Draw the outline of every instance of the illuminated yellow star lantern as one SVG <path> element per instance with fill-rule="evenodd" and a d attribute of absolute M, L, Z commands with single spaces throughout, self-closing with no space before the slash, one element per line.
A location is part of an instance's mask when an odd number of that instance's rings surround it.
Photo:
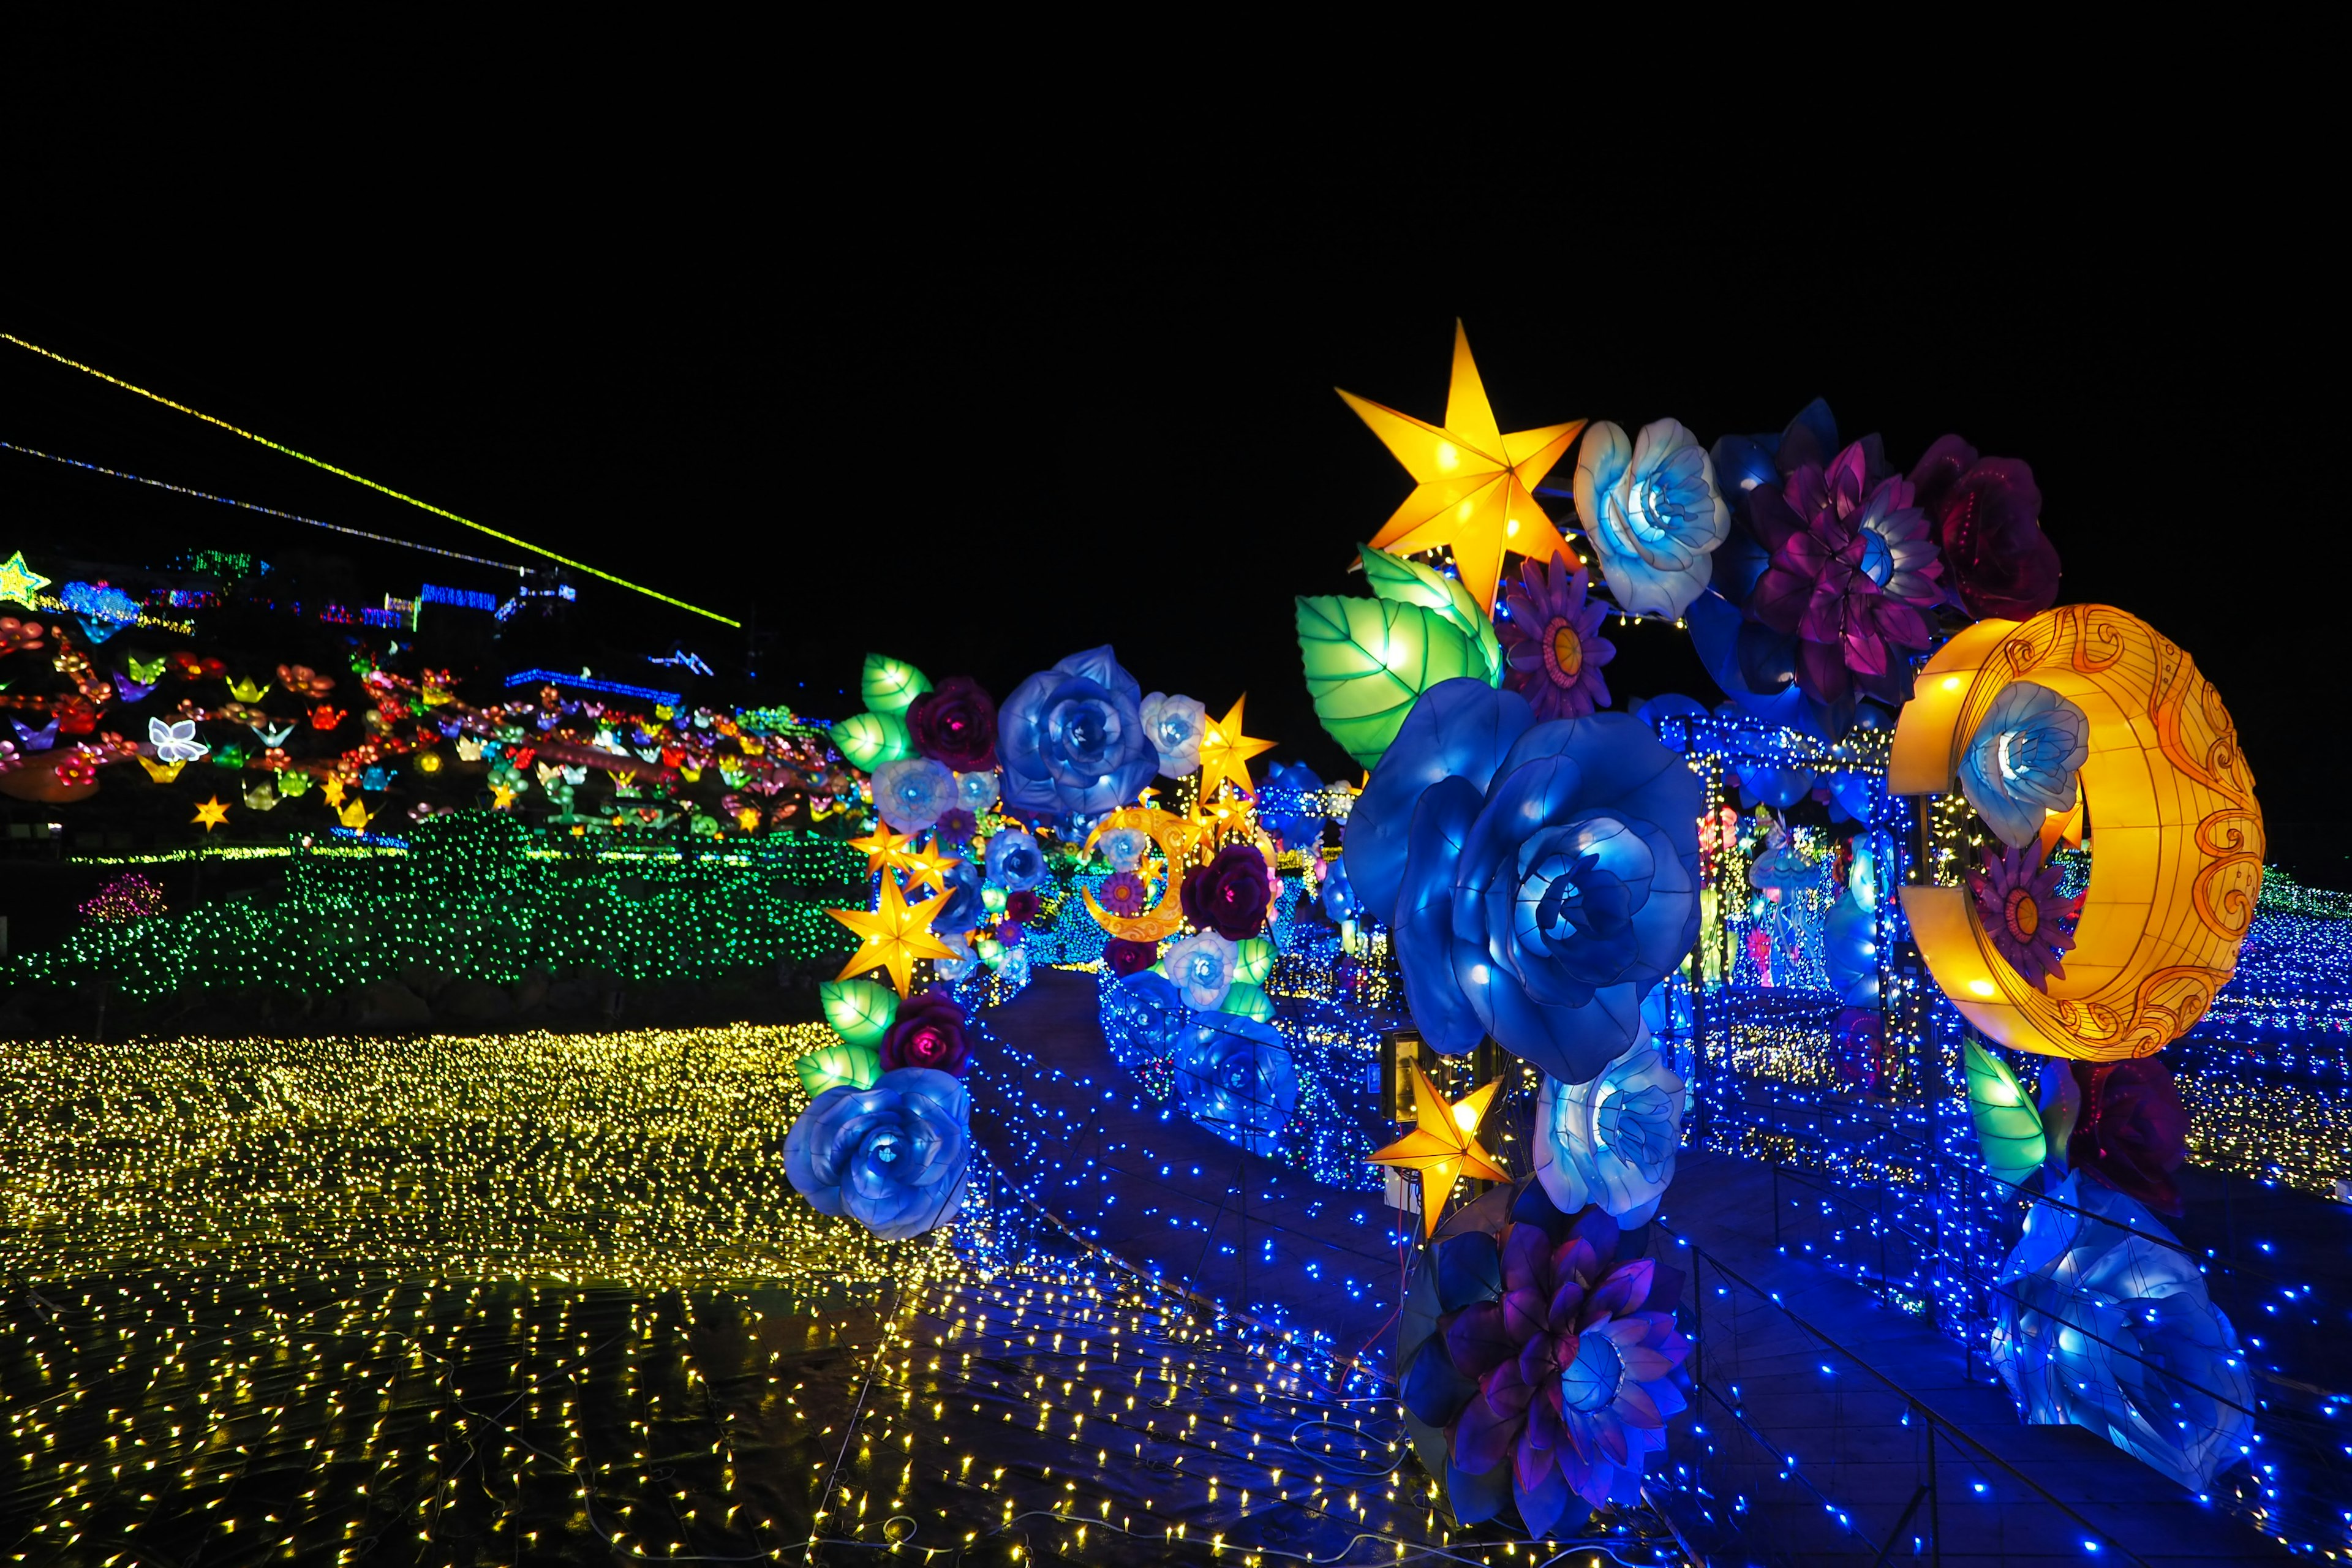
<path fill-rule="evenodd" d="M 323 791 L 326 803 L 331 806 L 340 807 L 345 800 L 345 784 L 340 775 L 329 774 L 325 780 Z"/>
<path fill-rule="evenodd" d="M 215 796 L 198 805 L 195 817 L 192 819 L 194 824 L 202 826 L 208 834 L 215 827 L 226 824 L 229 808 Z"/>
<path fill-rule="evenodd" d="M 1496 599 L 1506 550 L 1549 563 L 1554 553 L 1568 554 L 1570 549 L 1530 491 L 1569 450 L 1586 422 L 1579 420 L 1507 435 L 1500 432 L 1459 321 L 1444 426 L 1434 426 L 1341 390 L 1339 394 L 1406 468 L 1418 485 L 1370 542 L 1374 547 L 1407 554 L 1450 544 L 1463 586 L 1491 614 Z"/>
<path fill-rule="evenodd" d="M 898 835 L 878 819 L 872 836 L 847 840 L 851 846 L 867 852 L 870 876 L 892 869 L 905 873 L 909 889 L 928 884 L 944 892 L 944 875 L 949 867 L 958 863 L 957 858 L 911 849 L 912 836 Z"/>
<path fill-rule="evenodd" d="M 872 911 L 837 909 L 829 911 L 864 939 L 837 978 L 845 980 L 880 966 L 887 968 L 899 994 L 904 998 L 910 992 L 912 963 L 919 957 L 950 962 L 958 957 L 930 929 L 931 920 L 940 907 L 938 900 L 909 907 L 895 879 L 885 876 L 878 885 L 877 907 Z"/>
<path fill-rule="evenodd" d="M 19 550 L 6 563 L 0 563 L 0 601 L 13 602 L 30 607 L 37 607 L 35 596 L 40 589 L 49 585 L 52 580 L 32 572 Z"/>
<path fill-rule="evenodd" d="M 1199 797 L 1205 801 L 1213 795 L 1219 780 L 1231 784 L 1240 793 L 1248 794 L 1252 787 L 1247 760 L 1274 748 L 1274 742 L 1248 737 L 1243 732 L 1244 693 L 1222 720 L 1210 722 L 1205 728 L 1200 750 L 1201 764 Z"/>
<path fill-rule="evenodd" d="M 510 787 L 503 784 L 493 784 L 491 791 L 493 797 L 493 809 L 506 810 L 511 807 L 517 796 L 516 791 Z"/>
<path fill-rule="evenodd" d="M 1433 1233 L 1456 1182 L 1464 1175 L 1496 1181 L 1511 1180 L 1476 1141 L 1476 1130 L 1501 1080 L 1486 1083 L 1458 1102 L 1447 1103 L 1417 1064 L 1412 1068 L 1418 1126 L 1400 1140 L 1370 1154 L 1370 1162 L 1420 1172 L 1425 1236 Z"/>

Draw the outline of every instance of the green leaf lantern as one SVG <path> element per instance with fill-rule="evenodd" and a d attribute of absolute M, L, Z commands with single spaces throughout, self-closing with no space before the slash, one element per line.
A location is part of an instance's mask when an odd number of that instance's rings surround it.
<path fill-rule="evenodd" d="M 1494 622 L 1461 582 L 1425 564 L 1366 545 L 1361 550 L 1367 579 L 1378 598 L 1386 602 L 1413 605 L 1428 610 L 1464 635 L 1484 666 L 1484 677 L 1490 686 L 1499 687 L 1503 679 L 1503 658 Z"/>
<path fill-rule="evenodd" d="M 1254 936 L 1236 944 L 1235 982 L 1261 988 L 1271 974 L 1276 961 L 1276 950 L 1271 940 Z"/>
<path fill-rule="evenodd" d="M 881 1069 L 877 1052 L 870 1046 L 845 1042 L 822 1047 L 803 1055 L 794 1064 L 803 1088 L 811 1099 L 844 1084 L 861 1089 L 871 1088 L 878 1079 Z"/>
<path fill-rule="evenodd" d="M 1965 1067 L 1971 1113 L 1991 1176 L 2011 1186 L 2025 1182 L 2043 1163 L 2049 1152 L 2040 1111 L 2009 1066 L 1970 1039 L 1964 1044 Z"/>
<path fill-rule="evenodd" d="M 912 755 L 911 741 L 904 720 L 895 713 L 864 712 L 849 716 L 832 726 L 832 739 L 845 759 L 859 769 L 870 773 L 881 764 Z"/>
<path fill-rule="evenodd" d="M 862 677 L 862 695 L 866 709 L 877 714 L 902 715 L 918 697 L 932 689 L 932 684 L 920 670 L 908 662 L 871 652 L 866 657 Z"/>
<path fill-rule="evenodd" d="M 851 1045 L 867 1047 L 877 1045 L 895 1019 L 899 999 L 894 988 L 867 980 L 837 980 L 822 984 L 819 988 L 822 1005 L 828 1024 Z"/>
<path fill-rule="evenodd" d="M 1484 662 L 1470 639 L 1438 613 L 1416 605 L 1327 595 L 1297 598 L 1296 622 L 1308 689 L 1324 729 L 1366 770 L 1376 766 L 1423 691 L 1440 681 L 1465 676 L 1487 677 Z"/>
<path fill-rule="evenodd" d="M 1223 1012 L 1244 1016 L 1260 1022 L 1271 1022 L 1275 1013 L 1272 999 L 1259 984 L 1237 981 L 1230 988 L 1219 1009 Z"/>

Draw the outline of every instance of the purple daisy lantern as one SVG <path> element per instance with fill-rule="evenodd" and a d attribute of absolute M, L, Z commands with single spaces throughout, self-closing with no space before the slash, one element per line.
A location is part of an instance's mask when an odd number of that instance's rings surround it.
<path fill-rule="evenodd" d="M 2056 892 L 2063 871 L 2057 864 L 2042 864 L 2039 846 L 2003 849 L 1986 858 L 1982 868 L 1969 871 L 1969 884 L 1982 925 L 2000 954 L 2021 976 L 2043 992 L 2050 978 L 2064 979 L 2061 956 L 2076 943 L 2074 926 L 2084 906 L 2084 897 L 2063 898 Z"/>
<path fill-rule="evenodd" d="M 1527 697 L 1538 720 L 1579 718 L 1606 708 L 1612 700 L 1600 669 L 1614 658 L 1614 645 L 1599 636 L 1607 607 L 1588 600 L 1589 573 L 1581 564 L 1571 568 L 1564 557 L 1555 552 L 1549 568 L 1532 559 L 1522 563 L 1520 584 L 1507 587 L 1504 597 L 1509 614 L 1499 631 L 1506 659 L 1505 685 Z"/>
<path fill-rule="evenodd" d="M 1464 1525 L 1494 1517 L 1514 1505 L 1530 1536 L 1550 1536 L 1578 1499 L 1592 1507 L 1636 1500 L 1647 1455 L 1664 1451 L 1667 1419 L 1685 1408 L 1680 1373 L 1690 1348 L 1671 1315 L 1681 1275 L 1645 1258 L 1622 1256 L 1633 1240 L 1598 1206 L 1562 1215 L 1531 1178 L 1486 1194 L 1443 1226 L 1406 1303 L 1402 1398 L 1416 1451 L 1445 1478 L 1448 1502 Z"/>
<path fill-rule="evenodd" d="M 1770 564 L 1759 578 L 1748 606 L 1750 616 L 1770 628 L 1798 637 L 1796 680 L 1810 697 L 1828 704 L 1842 701 L 1857 691 L 1897 704 L 1908 699 L 1910 670 L 1903 651 L 1926 650 L 1933 638 L 1928 613 L 1940 598 L 1942 565 L 1928 518 L 1915 503 L 1912 484 L 1895 476 L 1869 484 L 1864 447 L 1858 442 L 1842 451 L 1825 470 L 1812 463 L 1801 466 L 1780 485 L 1759 485 L 1749 498 L 1755 532 L 1770 551 Z"/>

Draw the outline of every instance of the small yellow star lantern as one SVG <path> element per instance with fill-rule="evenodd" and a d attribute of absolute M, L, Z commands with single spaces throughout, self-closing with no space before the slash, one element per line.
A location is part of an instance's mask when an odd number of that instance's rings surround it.
<path fill-rule="evenodd" d="M 1274 748 L 1274 742 L 1248 737 L 1243 732 L 1244 693 L 1222 720 L 1212 721 L 1205 729 L 1200 750 L 1201 763 L 1199 798 L 1205 802 L 1213 797 L 1221 780 L 1231 784 L 1239 794 L 1250 794 L 1252 786 L 1247 766 L 1248 760 Z"/>
<path fill-rule="evenodd" d="M 872 911 L 837 909 L 829 911 L 864 939 L 837 978 L 845 980 L 879 967 L 887 969 L 901 998 L 909 994 L 913 962 L 920 957 L 950 962 L 958 956 L 931 931 L 930 923 L 942 900 L 932 900 L 919 905 L 908 906 L 895 878 L 885 876 L 878 884 L 877 906 Z"/>
<path fill-rule="evenodd" d="M 1412 1067 L 1418 1125 L 1404 1137 L 1370 1155 L 1370 1162 L 1421 1173 L 1424 1236 L 1433 1235 L 1457 1181 L 1464 1176 L 1496 1181 L 1511 1180 L 1476 1140 L 1476 1130 L 1501 1080 L 1486 1083 L 1460 1100 L 1449 1103 L 1438 1092 L 1420 1066 Z"/>
<path fill-rule="evenodd" d="M 1501 433 L 1458 320 L 1444 425 L 1437 426 L 1340 390 L 1339 395 L 1405 466 L 1417 486 L 1370 542 L 1375 547 L 1407 554 L 1450 544 L 1462 584 L 1489 615 L 1495 606 L 1505 550 L 1547 563 L 1570 549 L 1531 491 L 1572 446 L 1586 421 L 1577 420 L 1511 434 Z"/>
<path fill-rule="evenodd" d="M 195 824 L 203 826 L 208 835 L 215 827 L 226 825 L 229 808 L 215 796 L 198 805 L 196 816 L 191 820 Z"/>

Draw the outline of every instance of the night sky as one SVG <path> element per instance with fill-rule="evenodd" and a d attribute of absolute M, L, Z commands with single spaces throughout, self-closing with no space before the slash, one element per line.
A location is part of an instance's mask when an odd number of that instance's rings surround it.
<path fill-rule="evenodd" d="M 1404 198 L 1461 177 L 1440 161 L 1377 169 L 1341 148 L 1299 162 L 971 146 L 898 165 L 667 163 L 612 131 L 529 158 L 455 160 L 384 142 L 352 175 L 367 200 L 279 210 L 190 152 L 158 223 L 169 264 L 79 268 L 70 250 L 47 257 L 45 283 L 11 293 L 0 327 L 459 512 L 759 626 L 761 688 L 814 713 L 843 713 L 868 648 L 979 679 L 997 694 L 1062 655 L 1108 640 L 1141 683 L 1223 706 L 1246 689 L 1251 730 L 1331 775 L 1353 771 L 1312 719 L 1291 628 L 1293 595 L 1366 590 L 1346 563 L 1411 487 L 1402 470 L 1331 391 L 1335 384 L 1432 420 L 1443 413 L 1453 320 L 1462 317 L 1506 430 L 1571 418 L 1680 419 L 1701 437 L 1776 429 L 1814 395 L 1905 467 L 1946 430 L 2032 464 L 2064 567 L 2062 598 L 2121 605 L 2187 647 L 2234 710 L 2273 827 L 2274 855 L 2305 875 L 2352 886 L 2335 816 L 2346 749 L 2335 655 L 2346 624 L 2341 428 L 2302 392 L 2324 323 L 2316 248 L 2253 255 L 2240 243 L 2273 194 L 2252 185 L 2204 198 L 2206 222 L 2184 226 L 2170 184 L 2070 183 L 2061 166 L 2032 202 L 1867 192 L 1822 205 L 1694 176 L 1675 201 L 1598 202 L 1571 176 L 1528 201 Z M 515 560 L 510 549 L 1 344 L 0 439 L 467 552 Z M 498 573 L 277 523 L 0 451 L 0 549 L 69 548 L 88 560 L 159 563 L 183 543 L 348 559 L 362 592 L 505 583 Z M 742 635 L 593 584 L 581 602 L 601 673 L 633 678 L 621 651 L 683 645 L 732 672 L 754 659 Z M 1678 633 L 1629 627 L 1608 678 L 1615 697 L 1715 692 Z"/>

